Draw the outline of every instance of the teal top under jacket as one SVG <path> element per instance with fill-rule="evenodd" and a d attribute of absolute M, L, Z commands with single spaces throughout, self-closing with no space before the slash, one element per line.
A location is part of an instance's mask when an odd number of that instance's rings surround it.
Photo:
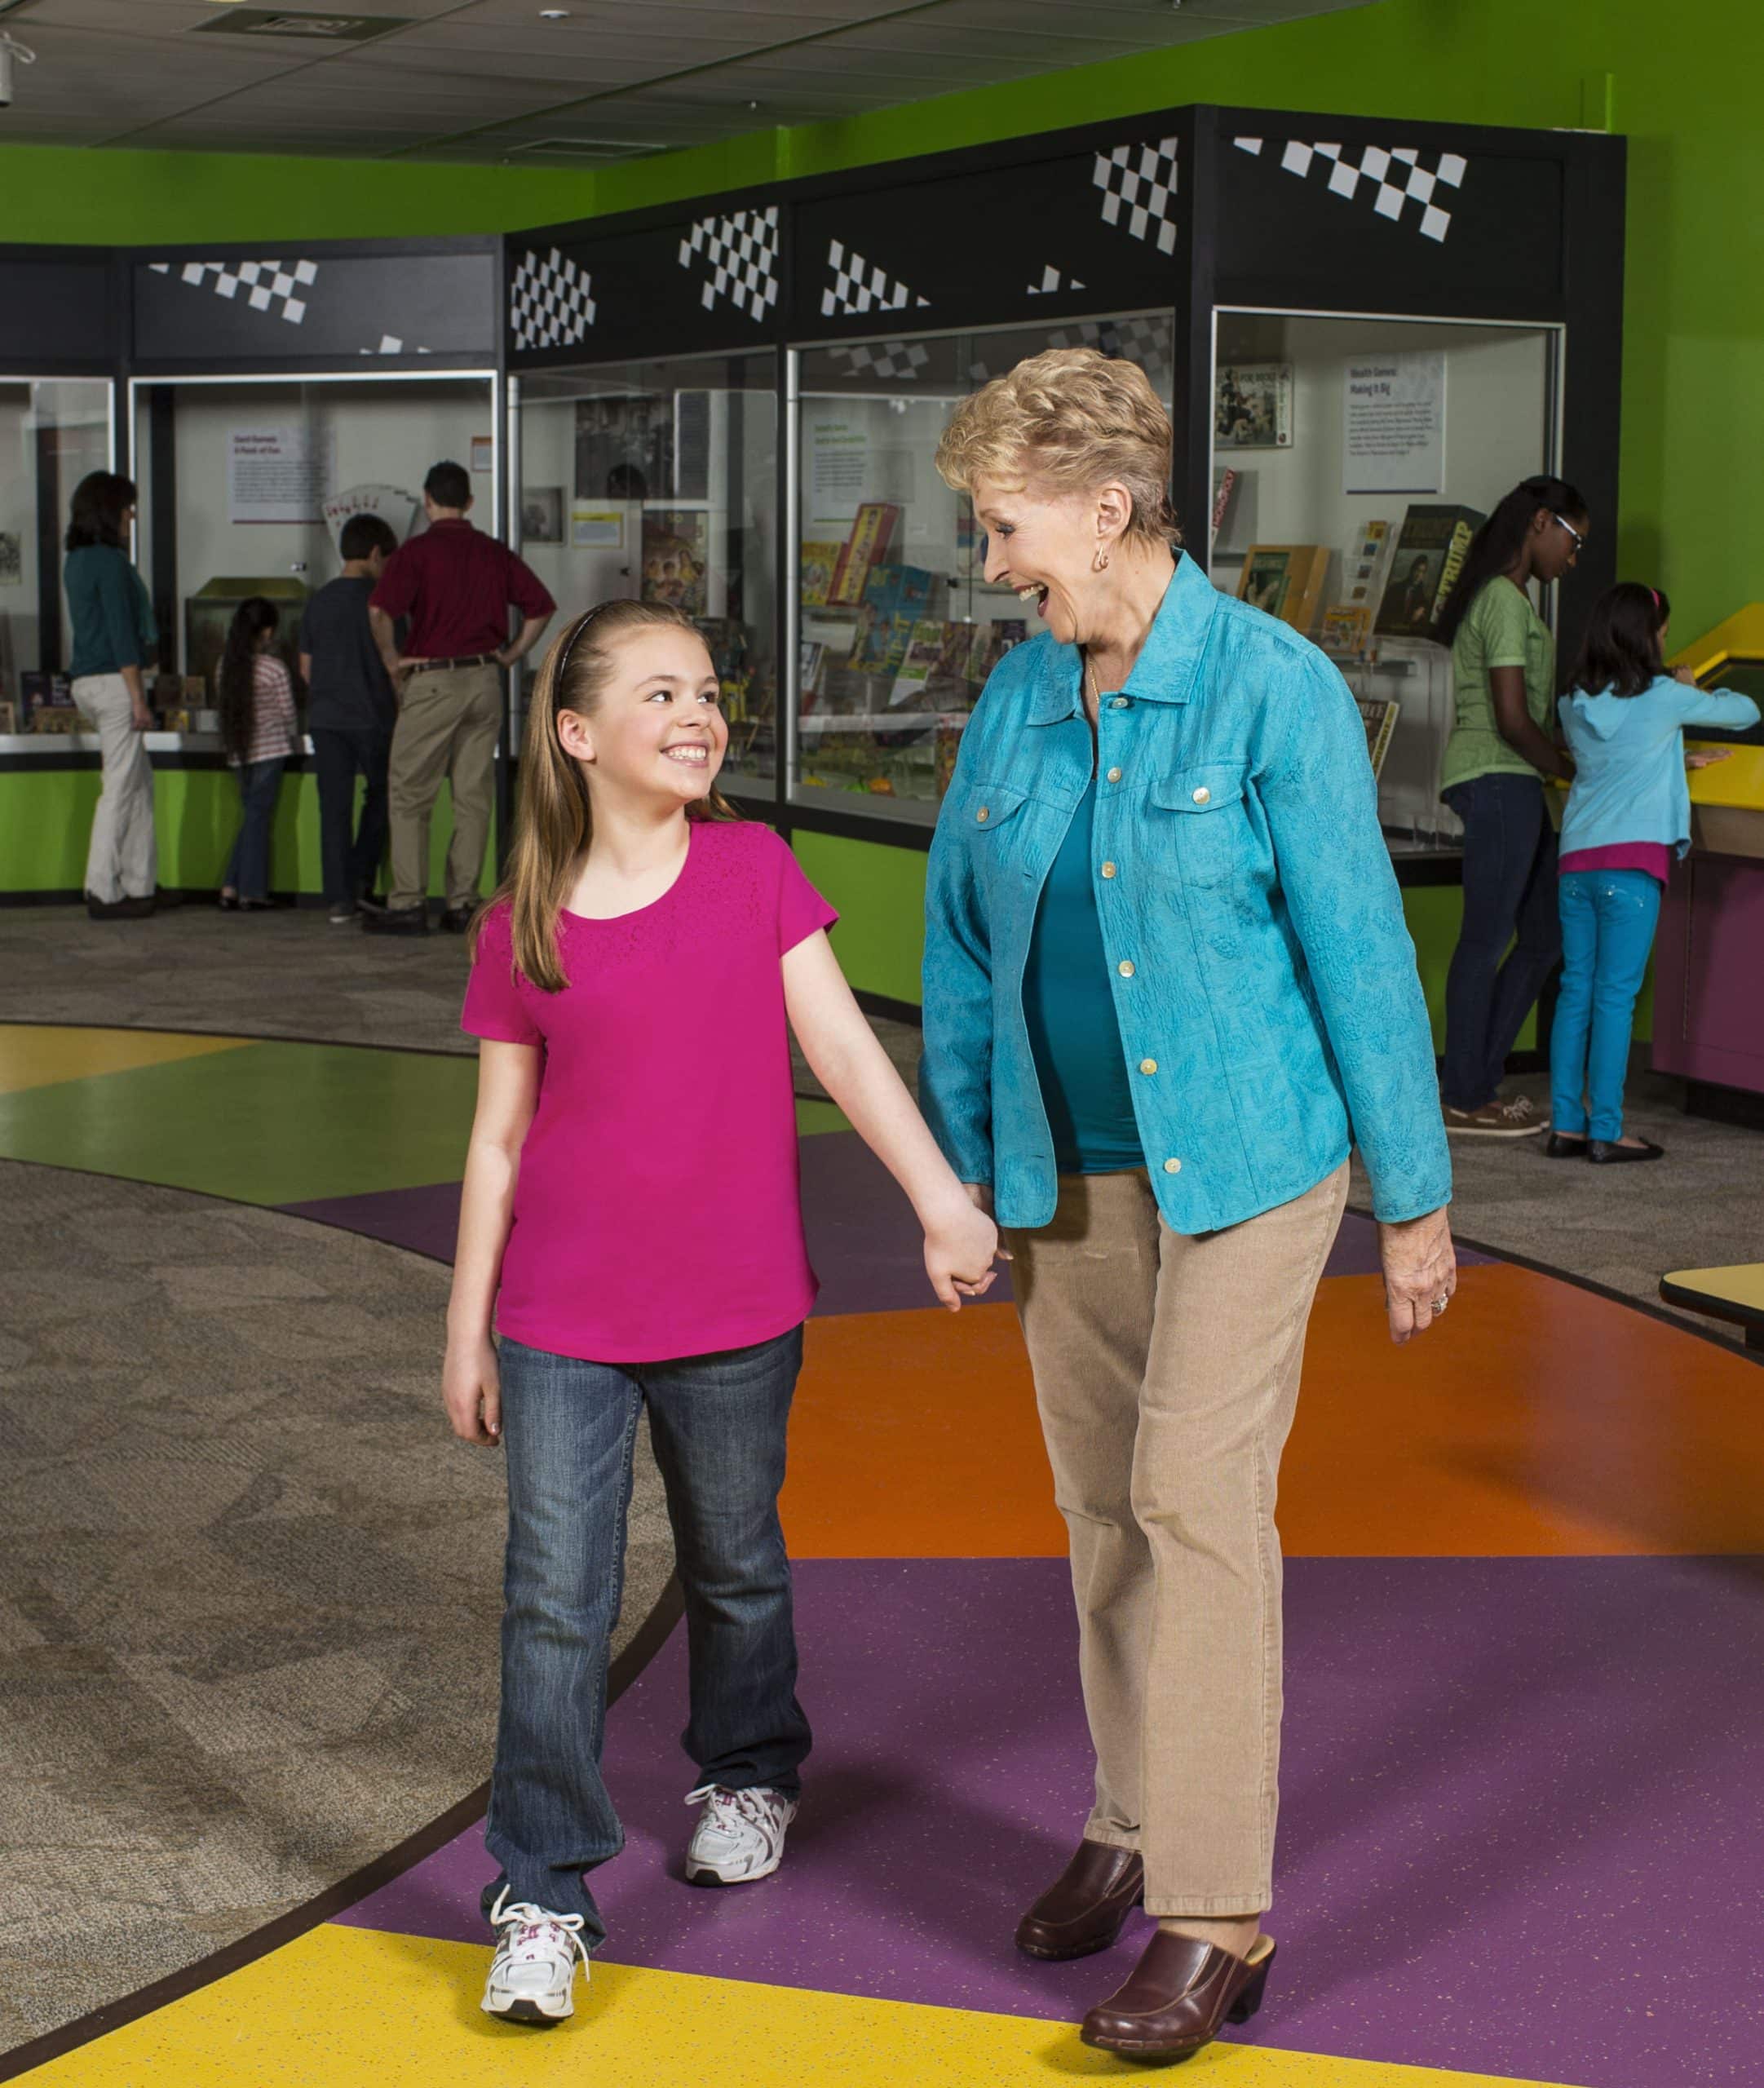
<path fill-rule="evenodd" d="M 1558 709 L 1565 740 L 1577 766 L 1563 812 L 1559 847 L 1563 855 L 1622 843 L 1652 843 L 1669 846 L 1681 858 L 1688 850 L 1691 836 L 1691 804 L 1684 758 L 1684 731 L 1699 725 L 1742 732 L 1759 723 L 1759 707 L 1749 697 L 1723 690 L 1705 690 L 1663 674 L 1635 697 L 1576 692 L 1563 698 Z"/>
<path fill-rule="evenodd" d="M 1393 868 L 1380 829 L 1363 723 L 1346 685 L 1322 653 L 1286 626 L 1221 593 L 1183 555 L 1128 683 L 1102 700 L 1098 730 L 1092 880 L 1125 1070 L 1159 1208 L 1174 1232 L 1191 1236 L 1233 1224 L 1305 1194 L 1338 1167 L 1357 1140 L 1381 1220 L 1412 1219 L 1448 1203 L 1452 1187 L 1430 1027 Z M 1026 1229 L 1049 1223 L 1057 1204 L 1057 1162 L 1023 1011 L 1024 970 L 1041 891 L 1092 777 L 1091 733 L 1081 698 L 1081 655 L 1046 634 L 1010 652 L 991 675 L 966 730 L 929 859 L 921 1106 L 961 1179 L 991 1185 L 1000 1222 Z"/>
<path fill-rule="evenodd" d="M 117 673 L 124 666 L 146 667 L 156 659 L 158 633 L 145 586 L 124 552 L 109 546 L 85 546 L 67 554 L 64 579 L 73 635 L 69 679 Z"/>
<path fill-rule="evenodd" d="M 1042 890 L 1024 971 L 1023 1009 L 1041 1097 L 1047 1113 L 1056 1166 L 1060 1174 L 1093 1174 L 1137 1169 L 1145 1166 L 1111 990 L 1092 870 L 1094 781 L 1079 803 Z"/>

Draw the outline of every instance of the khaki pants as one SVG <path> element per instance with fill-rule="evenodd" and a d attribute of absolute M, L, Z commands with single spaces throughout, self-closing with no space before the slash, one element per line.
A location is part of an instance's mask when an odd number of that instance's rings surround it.
<path fill-rule="evenodd" d="M 101 796 L 94 812 L 85 878 L 85 891 L 102 902 L 113 903 L 123 897 L 152 897 L 157 876 L 153 776 L 143 735 L 134 728 L 132 698 L 122 674 L 77 677 L 70 688 L 74 704 L 99 737 L 102 772 Z"/>
<path fill-rule="evenodd" d="M 391 907 L 400 909 L 425 905 L 428 887 L 430 821 L 443 776 L 451 781 L 454 825 L 446 860 L 446 900 L 449 908 L 475 907 L 487 846 L 493 800 L 494 753 L 501 725 L 501 674 L 495 666 L 414 671 L 406 682 L 391 745 L 389 773 Z"/>
<path fill-rule="evenodd" d="M 1271 1904 L 1282 1693 L 1281 1557 L 1274 1514 L 1279 1462 L 1294 1415 L 1308 1312 L 1346 1202 L 1346 1164 L 1305 1196 L 1236 1226 L 1197 1238 L 1175 1235 L 1162 1219 L 1144 1171 L 1062 1178 L 1056 1215 L 1047 1228 L 1010 1235 L 1014 1280 L 1059 1506 L 1068 1527 L 1085 1701 L 1097 1762 L 1094 1807 L 1083 1832 L 1090 1840 L 1143 1852 L 1148 1914 L 1214 1917 L 1265 1910 Z"/>

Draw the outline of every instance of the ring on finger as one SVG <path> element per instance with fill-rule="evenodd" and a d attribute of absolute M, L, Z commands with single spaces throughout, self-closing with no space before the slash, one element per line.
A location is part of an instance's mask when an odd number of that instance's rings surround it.
<path fill-rule="evenodd" d="M 1448 1293 L 1437 1297 L 1432 1301 L 1431 1310 L 1434 1316 L 1438 1316 L 1444 1312 L 1450 1301 Z"/>

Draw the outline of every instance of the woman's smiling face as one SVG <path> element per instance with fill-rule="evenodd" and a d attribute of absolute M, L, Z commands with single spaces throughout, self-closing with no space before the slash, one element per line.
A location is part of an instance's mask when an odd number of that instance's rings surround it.
<path fill-rule="evenodd" d="M 1009 487 L 984 478 L 974 483 L 972 498 L 978 520 L 987 533 L 986 582 L 1013 586 L 1062 644 L 1081 642 L 1093 622 L 1088 612 L 1100 582 L 1093 565 L 1099 544 L 1098 501 L 1093 495 L 1045 493 L 1031 484 Z"/>

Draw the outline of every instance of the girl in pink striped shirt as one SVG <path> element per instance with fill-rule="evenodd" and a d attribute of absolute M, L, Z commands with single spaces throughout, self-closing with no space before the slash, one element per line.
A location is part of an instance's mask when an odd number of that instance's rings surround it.
<path fill-rule="evenodd" d="M 261 596 L 244 600 L 235 613 L 218 673 L 221 736 L 228 762 L 238 772 L 242 808 L 241 825 L 228 862 L 220 896 L 223 909 L 252 911 L 267 909 L 271 830 L 285 760 L 297 750 L 298 728 L 293 687 L 287 667 L 272 651 L 280 620 L 275 604 Z"/>

